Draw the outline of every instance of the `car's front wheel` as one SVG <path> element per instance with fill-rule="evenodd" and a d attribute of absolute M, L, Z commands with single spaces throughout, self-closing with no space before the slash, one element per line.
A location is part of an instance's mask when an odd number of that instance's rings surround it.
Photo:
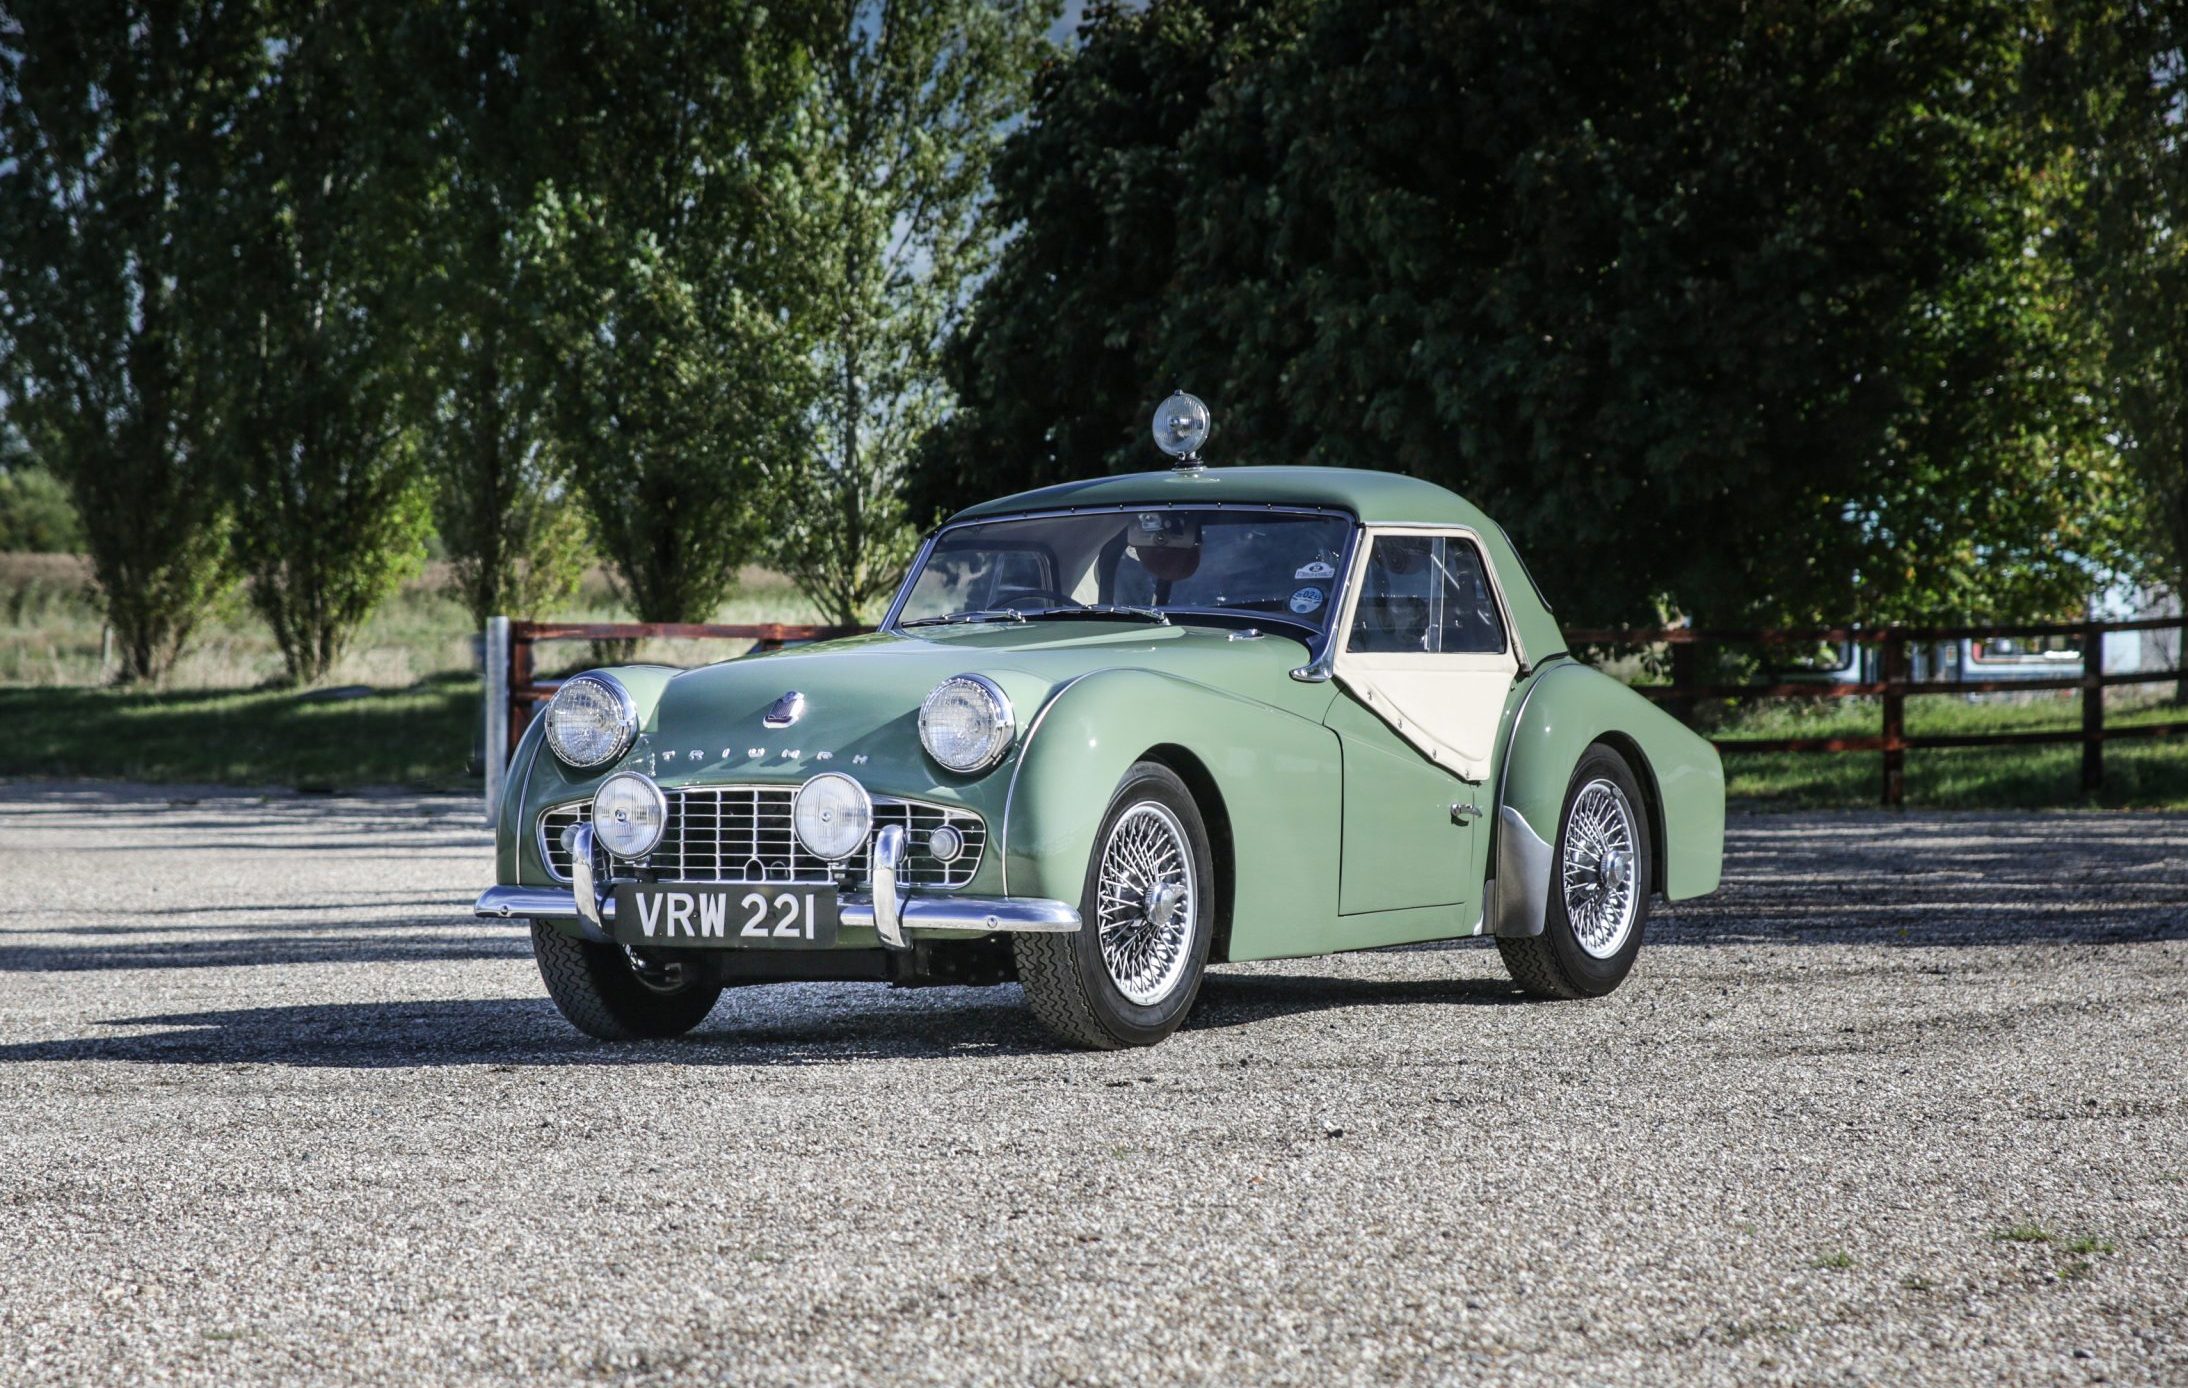
<path fill-rule="evenodd" d="M 1583 754 L 1572 775 L 1563 805 L 1542 934 L 1531 937 L 1497 938 L 1497 947 L 1513 979 L 1534 996 L 1567 999 L 1604 996 L 1617 988 L 1632 969 L 1643 943 L 1654 870 L 1653 847 L 1641 792 L 1625 759 L 1599 744 Z"/>
<path fill-rule="evenodd" d="M 636 956 L 620 945 L 590 941 L 563 934 L 543 921 L 532 922 L 534 957 L 552 1000 L 568 1021 L 591 1037 L 613 1041 L 668 1038 L 686 1033 L 705 1019 L 722 992 L 722 984 L 696 961 L 658 962 Z"/>
<path fill-rule="evenodd" d="M 1186 785 L 1165 766 L 1136 763 L 1118 788 L 1096 836 L 1081 895 L 1082 928 L 1071 934 L 1024 933 L 1012 936 L 1017 971 L 1031 1010 L 1057 1037 L 1096 1050 L 1151 1045 L 1173 1032 L 1189 1013 L 1198 992 L 1210 948 L 1214 919 L 1213 858 L 1202 817 Z"/>

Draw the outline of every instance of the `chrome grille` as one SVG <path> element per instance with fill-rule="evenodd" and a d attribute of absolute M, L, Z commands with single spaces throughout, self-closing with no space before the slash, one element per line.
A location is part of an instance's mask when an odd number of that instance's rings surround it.
<path fill-rule="evenodd" d="M 872 838 L 849 860 L 833 863 L 814 857 L 797 841 L 791 819 L 796 786 L 671 789 L 665 792 L 669 803 L 669 829 L 646 865 L 664 881 L 841 881 L 858 886 L 870 879 Z M 879 796 L 873 798 L 876 828 L 894 824 L 905 827 L 909 841 L 902 881 L 908 888 L 953 889 L 967 884 L 976 872 L 985 846 L 985 825 L 978 815 L 961 809 Z M 571 855 L 561 839 L 567 828 L 589 821 L 589 800 L 549 808 L 539 818 L 541 856 L 558 882 L 571 879 Z M 965 843 L 959 857 L 944 864 L 926 851 L 930 834 L 945 823 L 959 831 Z"/>

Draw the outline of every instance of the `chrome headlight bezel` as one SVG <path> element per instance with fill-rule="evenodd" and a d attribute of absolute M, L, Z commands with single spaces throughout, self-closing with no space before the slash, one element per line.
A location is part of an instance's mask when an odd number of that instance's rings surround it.
<path fill-rule="evenodd" d="M 638 711 L 634 700 L 624 686 L 612 676 L 601 672 L 587 672 L 564 681 L 542 715 L 545 722 L 543 737 L 550 750 L 565 764 L 578 769 L 592 769 L 607 765 L 623 756 L 635 741 L 639 724 Z M 587 759 L 581 758 L 566 747 L 558 732 L 558 714 L 570 718 L 581 690 L 598 689 L 607 695 L 616 714 L 615 733 L 607 752 Z"/>
<path fill-rule="evenodd" d="M 627 861 L 641 861 L 658 848 L 665 835 L 668 818 L 668 806 L 665 793 L 650 777 L 638 772 L 625 770 L 607 776 L 595 790 L 589 820 L 597 843 L 615 858 Z M 619 844 L 613 837 L 631 822 L 612 813 L 603 815 L 602 801 L 611 788 L 636 787 L 640 803 L 652 810 L 651 833 L 642 839 L 627 839 Z"/>
<path fill-rule="evenodd" d="M 792 827 L 801 847 L 826 862 L 842 862 L 857 853 L 873 830 L 875 814 L 871 795 L 857 779 L 835 771 L 815 775 L 802 784 L 792 802 Z M 808 825 L 808 807 L 817 807 L 821 797 L 833 795 L 841 797 L 817 825 Z M 832 839 L 822 839 L 825 832 L 838 836 Z M 831 816 L 839 814 L 845 816 L 841 821 Z"/>
<path fill-rule="evenodd" d="M 923 701 L 919 715 L 919 735 L 924 750 L 941 767 L 960 774 L 977 774 L 993 767 L 1007 755 L 1015 738 L 1015 722 L 1011 701 L 997 683 L 981 674 L 965 673 L 950 677 L 935 687 Z M 985 741 L 974 756 L 953 761 L 937 750 L 933 736 L 939 707 L 945 700 L 971 695 L 985 702 Z"/>

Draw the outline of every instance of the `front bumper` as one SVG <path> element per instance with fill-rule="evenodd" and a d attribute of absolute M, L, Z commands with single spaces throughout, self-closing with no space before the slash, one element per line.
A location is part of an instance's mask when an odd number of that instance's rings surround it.
<path fill-rule="evenodd" d="M 900 893 L 895 884 L 905 850 L 902 828 L 892 825 L 881 830 L 875 845 L 872 891 L 864 894 L 843 893 L 838 899 L 842 925 L 873 929 L 886 947 L 909 949 L 908 929 L 1002 932 L 1073 933 L 1083 924 L 1076 906 L 1051 899 L 949 895 L 911 897 Z M 570 889 L 497 885 L 482 892 L 475 903 L 475 915 L 498 918 L 536 917 L 580 919 L 591 937 L 609 939 L 605 924 L 615 918 L 613 892 L 594 878 L 591 826 L 579 826 L 573 846 L 574 880 Z"/>

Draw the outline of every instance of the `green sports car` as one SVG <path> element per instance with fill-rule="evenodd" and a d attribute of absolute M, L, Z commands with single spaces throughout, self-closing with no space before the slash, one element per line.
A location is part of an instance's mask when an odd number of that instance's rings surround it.
<path fill-rule="evenodd" d="M 1654 892 L 1676 900 L 1714 891 L 1721 871 L 1724 779 L 1714 748 L 1643 698 L 1571 657 L 1550 611 L 1503 530 L 1454 493 L 1401 475 L 1302 467 L 1202 468 L 1194 451 L 1206 417 L 1188 396 L 1157 412 L 1157 440 L 1183 459 L 1176 468 L 1046 488 L 966 509 L 928 536 L 878 632 L 684 671 L 646 665 L 594 671 L 567 679 L 515 750 L 499 815 L 497 877 L 475 908 L 484 916 L 527 919 L 546 989 L 573 1025 L 604 1040 L 674 1036 L 699 1024 L 726 985 L 859 979 L 903 985 L 1019 983 L 1034 1015 L 1068 1043 L 1108 1048 L 1156 1043 L 1185 1021 L 1208 963 L 1294 957 L 1489 934 L 1523 990 L 1558 999 L 1608 994 L 1634 967 Z"/>

